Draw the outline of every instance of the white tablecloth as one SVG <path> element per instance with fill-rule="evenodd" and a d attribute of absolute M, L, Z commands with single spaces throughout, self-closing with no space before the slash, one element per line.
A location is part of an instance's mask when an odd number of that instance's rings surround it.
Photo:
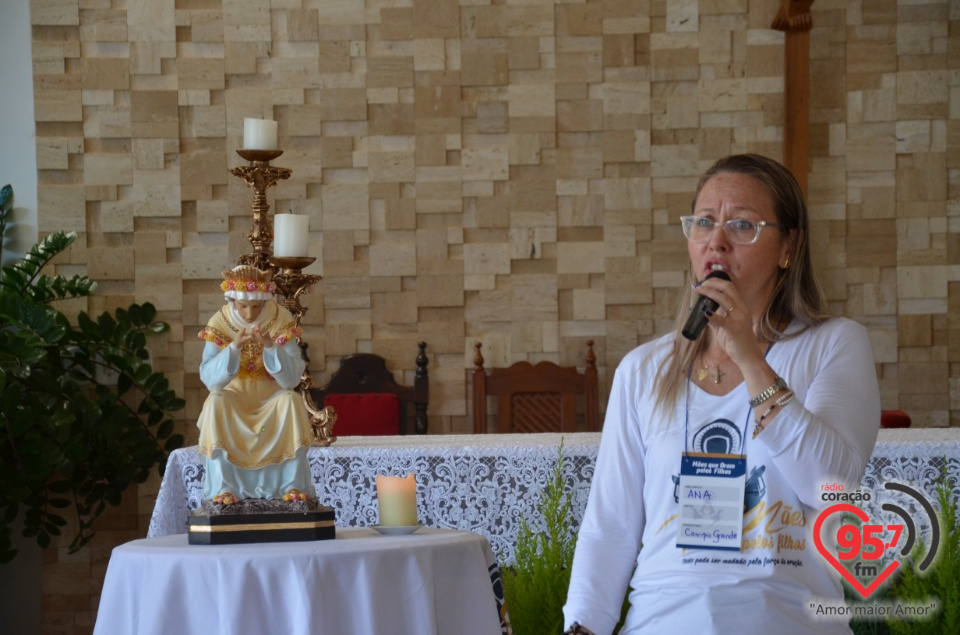
<path fill-rule="evenodd" d="M 498 608 L 490 578 L 497 568 L 488 542 L 477 534 L 425 528 L 407 536 L 383 536 L 368 528 L 338 529 L 336 540 L 215 546 L 188 544 L 186 534 L 132 541 L 114 549 L 107 570 L 94 635 L 341 635 L 345 634 L 410 635 L 495 635 L 501 633 Z"/>
<path fill-rule="evenodd" d="M 430 526 L 474 531 L 487 537 L 501 562 L 512 563 L 517 533 L 523 517 L 536 529 L 543 523 L 537 507 L 555 466 L 561 442 L 565 459 L 563 472 L 568 492 L 572 495 L 572 518 L 575 528 L 584 513 L 601 433 L 456 435 L 344 438 L 328 448 L 313 448 L 310 452 L 311 469 L 320 502 L 335 508 L 337 526 L 369 526 L 377 523 L 374 477 L 378 474 L 404 475 L 413 471 L 417 476 L 420 520 Z M 886 518 L 879 505 L 890 501 L 918 512 L 915 517 L 922 535 L 926 536 L 929 524 L 924 513 L 901 495 L 883 490 L 883 482 L 895 481 L 917 488 L 934 502 L 936 482 L 942 477 L 952 490 L 955 501 L 960 496 L 960 428 L 882 430 L 861 486 L 878 494 L 860 506 L 874 518 Z M 172 452 L 152 517 L 148 536 L 186 533 L 188 512 L 200 506 L 204 468 L 201 457 L 193 446 Z M 901 522 L 889 515 L 889 523 Z"/>

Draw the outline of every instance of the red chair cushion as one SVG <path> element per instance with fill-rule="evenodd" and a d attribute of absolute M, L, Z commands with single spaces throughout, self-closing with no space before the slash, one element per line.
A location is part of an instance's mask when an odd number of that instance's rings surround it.
<path fill-rule="evenodd" d="M 881 426 L 884 428 L 906 428 L 910 427 L 912 422 L 910 416 L 905 412 L 901 410 L 889 410 L 887 411 L 883 411 L 881 417 Z"/>
<path fill-rule="evenodd" d="M 332 406 L 337 416 L 333 431 L 334 436 L 363 436 L 398 435 L 400 431 L 400 403 L 398 397 L 392 394 L 369 393 L 365 394 L 335 394 L 325 395 L 323 406 Z"/>

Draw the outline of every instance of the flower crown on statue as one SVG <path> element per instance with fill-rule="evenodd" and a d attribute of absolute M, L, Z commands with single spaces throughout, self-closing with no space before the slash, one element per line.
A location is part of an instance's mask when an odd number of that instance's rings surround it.
<path fill-rule="evenodd" d="M 224 292 L 225 298 L 243 301 L 263 301 L 272 299 L 276 292 L 276 287 L 272 280 L 272 272 L 261 270 L 251 265 L 240 265 L 222 273 L 224 280 L 221 284 L 221 288 Z"/>

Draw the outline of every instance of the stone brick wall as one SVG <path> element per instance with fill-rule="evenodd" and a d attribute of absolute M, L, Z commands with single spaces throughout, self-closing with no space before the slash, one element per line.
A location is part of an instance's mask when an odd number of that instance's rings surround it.
<path fill-rule="evenodd" d="M 474 341 L 482 341 L 488 367 L 525 359 L 582 365 L 586 339 L 595 339 L 603 401 L 616 363 L 632 348 L 668 327 L 688 265 L 677 217 L 687 210 L 698 174 L 722 154 L 745 151 L 782 155 L 784 34 L 769 29 L 780 3 L 773 0 L 607 0 L 588 2 L 485 0 L 32 0 L 40 231 L 76 230 L 82 237 L 56 268 L 62 273 L 87 273 L 100 282 L 100 295 L 68 310 L 94 310 L 150 300 L 174 330 L 154 347 L 155 358 L 188 402 L 182 426 L 195 441 L 193 422 L 206 395 L 197 374 L 201 347 L 195 333 L 220 303 L 219 274 L 249 250 L 251 192 L 228 169 L 239 164 L 243 117 L 277 119 L 283 156 L 273 164 L 293 169 L 293 177 L 269 191 L 272 210 L 310 215 L 311 269 L 325 279 L 306 299 L 305 331 L 314 376 L 321 382 L 345 353 L 380 353 L 407 383 L 413 374 L 417 340 L 428 341 L 431 379 L 430 428 L 437 433 L 470 431 L 468 377 Z M 811 39 L 811 200 L 816 261 L 834 311 L 866 323 L 873 339 L 885 408 L 904 408 L 919 426 L 950 426 L 960 414 L 960 327 L 947 316 L 960 312 L 958 206 L 960 183 L 960 12 L 954 2 L 815 1 Z M 45 572 L 45 633 L 89 633 L 109 547 L 144 532 L 157 483 L 146 484 L 84 555 L 49 551 Z"/>

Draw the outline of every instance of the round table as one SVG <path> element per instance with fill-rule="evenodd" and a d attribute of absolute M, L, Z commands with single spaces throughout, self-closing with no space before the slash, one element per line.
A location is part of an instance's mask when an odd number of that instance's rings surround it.
<path fill-rule="evenodd" d="M 224 545 L 189 545 L 185 534 L 136 540 L 114 548 L 107 570 L 94 635 L 216 635 L 262 635 L 273 632 L 288 635 L 341 635 L 346 633 L 495 635 L 501 633 L 499 610 L 493 586 L 500 576 L 488 540 L 472 532 L 422 528 L 409 535 L 384 536 L 369 528 L 338 528 L 335 540 Z"/>

